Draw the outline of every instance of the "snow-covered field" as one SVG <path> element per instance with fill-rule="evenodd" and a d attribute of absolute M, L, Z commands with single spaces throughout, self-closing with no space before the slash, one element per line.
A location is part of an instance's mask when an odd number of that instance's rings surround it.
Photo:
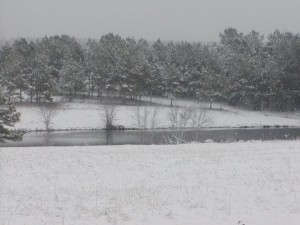
<path fill-rule="evenodd" d="M 208 124 L 205 126 L 218 127 L 228 127 L 251 126 L 257 126 L 268 125 L 272 126 L 277 125 L 300 126 L 300 113 L 282 113 L 260 112 L 242 110 L 223 105 L 224 110 L 208 110 L 207 113 L 212 120 L 212 124 Z M 87 129 L 94 128 L 99 129 L 104 128 L 105 123 L 101 114 L 101 105 L 89 103 L 65 103 L 57 116 L 53 120 L 52 129 Z M 21 123 L 16 124 L 16 128 L 31 130 L 40 129 L 44 129 L 44 126 L 38 117 L 36 112 L 39 108 L 32 106 L 28 107 L 24 106 L 18 106 L 17 108 L 21 113 Z M 136 123 L 133 118 L 136 110 L 136 106 L 118 106 L 116 114 L 116 124 L 128 127 L 136 127 Z M 158 109 L 158 114 L 156 123 L 156 127 L 169 127 L 171 126 L 168 114 L 170 113 L 170 108 L 165 106 L 160 106 Z M 184 100 L 176 100 L 173 105 L 182 106 L 186 106 L 195 105 L 196 102 Z M 164 105 L 170 105 L 169 101 L 165 99 L 155 98 L 152 100 Z M 148 107 L 149 112 L 154 111 L 154 107 Z M 216 103 L 215 108 L 219 107 Z"/>
<path fill-rule="evenodd" d="M 129 146 L 20 148 L 1 148 L 0 153 L 0 225 L 84 225 L 105 224 L 194 225 L 237 225 L 240 220 L 246 225 L 300 225 L 300 141 L 273 141 L 271 142 L 251 142 L 218 144 L 214 143 L 167 146 Z"/>

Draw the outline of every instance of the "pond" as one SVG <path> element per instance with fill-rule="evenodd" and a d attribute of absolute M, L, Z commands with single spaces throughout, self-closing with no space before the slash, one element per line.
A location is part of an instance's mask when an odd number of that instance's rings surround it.
<path fill-rule="evenodd" d="M 176 142 L 177 141 L 176 137 L 181 137 L 184 141 L 189 142 L 193 141 L 202 142 L 214 141 L 215 142 L 229 142 L 255 140 L 291 140 L 300 138 L 300 128 L 268 128 L 264 129 L 260 128 L 237 129 L 237 128 L 218 129 L 203 129 L 199 131 L 191 130 L 185 131 L 182 133 L 169 130 L 147 130 L 143 131 L 131 130 L 127 130 L 123 131 L 119 130 L 111 131 L 99 130 L 67 131 L 39 132 L 30 132 L 25 134 L 22 141 L 18 142 L 8 141 L 7 140 L 0 142 L 0 147 L 15 147 L 38 146 L 74 146 L 97 145 L 120 145 L 131 144 L 135 145 L 140 144 L 165 144 L 170 143 L 170 141 Z"/>

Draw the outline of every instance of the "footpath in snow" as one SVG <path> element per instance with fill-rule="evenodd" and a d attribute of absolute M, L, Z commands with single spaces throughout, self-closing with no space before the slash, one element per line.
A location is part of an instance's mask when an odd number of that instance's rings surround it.
<path fill-rule="evenodd" d="M 300 217 L 300 141 L 274 141 L 270 142 L 218 143 L 177 145 L 173 146 L 128 146 L 21 148 L 0 148 L 0 225 L 22 225 L 61 224 L 66 225 L 111 224 L 138 225 L 142 224 L 157 225 L 237 225 L 240 220 L 246 225 L 299 225 Z"/>

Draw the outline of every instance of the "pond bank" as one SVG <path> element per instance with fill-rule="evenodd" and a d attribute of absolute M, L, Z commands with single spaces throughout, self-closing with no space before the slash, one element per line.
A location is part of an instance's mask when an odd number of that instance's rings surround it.
<path fill-rule="evenodd" d="M 134 127 L 127 127 L 120 125 L 116 125 L 114 129 L 98 128 L 76 128 L 56 129 L 51 129 L 47 132 L 69 131 L 105 131 L 122 130 L 126 131 L 130 130 L 143 131 L 153 131 L 162 130 L 171 131 L 174 129 L 165 127 L 159 127 L 152 129 L 142 129 Z M 227 126 L 223 127 L 224 126 L 218 127 L 204 127 L 199 129 L 190 127 L 186 128 L 185 127 L 185 131 L 201 130 L 220 129 L 254 129 L 283 128 L 300 128 L 300 126 L 279 125 L 266 125 L 256 126 L 252 125 L 254 126 L 243 126 L 231 127 Z M 44 129 L 18 129 L 24 131 L 25 133 L 36 132 L 46 132 L 46 130 Z M 175 130 L 181 129 L 179 128 L 175 128 Z"/>
<path fill-rule="evenodd" d="M 29 132 L 24 135 L 23 140 L 19 142 L 7 141 L 0 143 L 0 147 L 53 146 L 76 146 L 99 145 L 124 145 L 131 144 L 135 145 L 146 144 L 146 145 L 155 144 L 159 145 L 166 144 L 171 144 L 191 142 L 231 142 L 255 140 L 292 140 L 300 138 L 300 127 L 270 127 L 266 128 L 207 128 L 199 130 L 173 130 L 167 129 L 145 130 L 79 130 L 57 131 L 47 132 L 43 131 L 37 132 Z"/>

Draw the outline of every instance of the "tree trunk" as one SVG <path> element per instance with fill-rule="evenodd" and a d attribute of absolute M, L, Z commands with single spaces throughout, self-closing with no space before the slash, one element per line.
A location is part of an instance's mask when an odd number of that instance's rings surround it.
<path fill-rule="evenodd" d="M 73 92 L 69 91 L 69 102 L 73 101 L 72 100 L 72 93 Z"/>
<path fill-rule="evenodd" d="M 33 91 L 31 87 L 30 92 L 30 101 L 32 104 L 33 98 Z"/>
<path fill-rule="evenodd" d="M 152 104 L 153 91 L 153 89 L 151 87 L 150 94 L 150 101 Z"/>
<path fill-rule="evenodd" d="M 30 90 L 30 100 L 32 103 L 33 99 L 33 87 L 32 89 L 33 85 L 33 82 L 31 78 L 30 80 L 30 87 L 31 85 Z"/>
<path fill-rule="evenodd" d="M 139 104 L 140 106 L 142 102 L 141 97 L 141 92 L 139 95 Z"/>
<path fill-rule="evenodd" d="M 20 87 L 20 101 L 22 104 L 22 89 Z"/>
<path fill-rule="evenodd" d="M 127 104 L 126 99 L 126 95 L 122 96 L 121 96 L 123 104 L 126 105 Z"/>
<path fill-rule="evenodd" d="M 101 105 L 103 101 L 103 96 L 101 91 L 100 93 L 100 101 Z"/>
<path fill-rule="evenodd" d="M 91 93 L 91 80 L 89 76 L 89 82 L 88 87 L 89 85 L 88 92 L 88 96 L 90 99 Z"/>
<path fill-rule="evenodd" d="M 139 105 L 141 105 L 141 87 L 142 89 L 141 80 L 139 83 Z"/>
<path fill-rule="evenodd" d="M 98 77 L 97 82 L 97 90 L 98 94 L 97 96 L 99 99 L 100 95 L 100 80 Z"/>

